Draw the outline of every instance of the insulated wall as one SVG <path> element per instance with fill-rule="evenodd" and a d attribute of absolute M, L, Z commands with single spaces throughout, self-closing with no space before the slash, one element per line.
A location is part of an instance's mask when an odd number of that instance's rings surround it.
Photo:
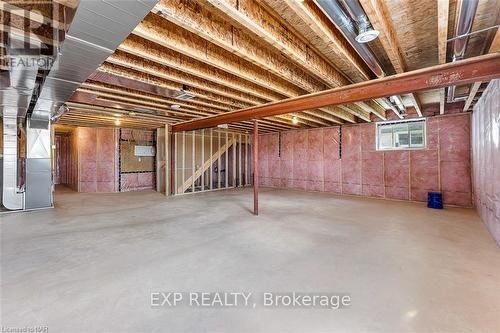
<path fill-rule="evenodd" d="M 112 128 L 98 128 L 78 127 L 75 131 L 78 159 L 78 192 L 115 192 L 117 187 L 116 180 L 117 179 L 115 170 L 116 154 L 117 131 Z"/>
<path fill-rule="evenodd" d="M 119 177 L 120 191 L 124 192 L 151 189 L 155 189 L 156 185 L 156 156 L 135 156 L 135 146 L 152 146 L 154 151 L 156 151 L 156 134 L 154 130 L 119 129 Z"/>
<path fill-rule="evenodd" d="M 474 108 L 472 119 L 472 149 L 473 171 L 474 197 L 475 205 L 482 219 L 488 227 L 496 241 L 500 246 L 500 80 L 495 80 L 490 82 L 486 90 Z"/>
<path fill-rule="evenodd" d="M 68 184 L 68 170 L 70 167 L 68 163 L 70 162 L 70 135 L 62 134 L 55 134 L 55 145 L 56 147 L 54 156 L 55 160 L 55 165 L 54 174 L 53 178 L 54 184 Z"/>
<path fill-rule="evenodd" d="M 442 191 L 444 203 L 467 207 L 472 206 L 471 193 L 470 164 L 470 113 L 427 118 L 427 145 L 426 149 L 387 151 L 376 151 L 376 127 L 374 123 L 304 130 L 299 130 L 260 135 L 259 154 L 260 185 L 266 186 L 330 192 L 334 193 L 403 200 L 426 201 L 428 191 Z"/>

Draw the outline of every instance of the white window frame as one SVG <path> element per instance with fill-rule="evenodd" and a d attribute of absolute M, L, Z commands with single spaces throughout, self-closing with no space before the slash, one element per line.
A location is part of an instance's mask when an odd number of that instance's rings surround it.
<path fill-rule="evenodd" d="M 375 132 L 376 140 L 376 151 L 383 151 L 406 150 L 419 150 L 427 148 L 427 129 L 426 131 L 427 125 L 426 118 L 420 118 L 416 119 L 410 119 L 390 121 L 381 122 L 377 122 L 375 128 L 376 134 Z M 423 147 L 398 147 L 384 148 L 380 148 L 379 143 L 379 128 L 384 126 L 396 124 L 407 123 L 416 123 L 419 122 L 423 122 Z M 411 135 L 408 139 L 411 145 Z"/>

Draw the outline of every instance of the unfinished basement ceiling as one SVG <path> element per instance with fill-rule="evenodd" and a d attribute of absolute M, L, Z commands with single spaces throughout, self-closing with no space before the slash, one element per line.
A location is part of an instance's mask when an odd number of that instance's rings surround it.
<path fill-rule="evenodd" d="M 320 7 L 321 0 L 160 0 L 151 12 L 119 47 L 79 89 L 68 103 L 69 112 L 59 119 L 59 124 L 90 126 L 117 126 L 139 128 L 153 128 L 225 112 L 232 111 L 376 78 L 375 74 L 364 61 L 334 23 Z M 440 50 L 447 50 L 446 61 L 451 61 L 452 51 L 450 44 L 438 39 L 439 31 L 446 30 L 447 39 L 454 38 L 457 12 L 461 0 L 439 1 L 449 10 L 446 18 L 438 13 L 438 2 L 433 0 L 358 0 L 373 27 L 381 32 L 378 38 L 367 44 L 378 60 L 386 75 L 390 75 L 435 65 L 444 62 L 439 58 Z M 263 119 L 260 127 L 263 132 L 374 121 L 393 117 L 397 109 L 382 99 L 359 103 L 311 110 Z M 496 0 L 479 0 L 472 31 L 477 31 L 499 24 L 500 3 Z M 466 57 L 488 53 L 498 42 L 496 28 L 472 36 L 466 51 Z M 440 91 L 436 90 L 402 96 L 402 100 L 412 115 L 424 105 L 442 102 Z M 250 121 L 228 125 L 232 130 L 245 131 L 251 128 Z M 457 94 L 468 96 L 470 87 L 457 87 Z M 19 5 L 19 1 L 4 1 Z M 56 2 L 68 4 L 69 0 Z M 70 1 L 74 7 L 78 1 Z"/>

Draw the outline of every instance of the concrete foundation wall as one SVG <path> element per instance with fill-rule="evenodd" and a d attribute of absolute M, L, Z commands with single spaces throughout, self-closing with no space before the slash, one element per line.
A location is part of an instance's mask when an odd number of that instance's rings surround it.
<path fill-rule="evenodd" d="M 423 201 L 427 201 L 427 191 L 442 191 L 444 203 L 467 207 L 472 206 L 471 191 L 470 142 L 470 113 L 427 118 L 427 148 L 418 150 L 376 151 L 376 125 L 372 123 L 306 130 L 299 130 L 260 135 L 259 157 L 260 185 L 265 186 L 331 192 L 341 194 L 357 195 L 390 199 Z"/>
<path fill-rule="evenodd" d="M 498 244 L 500 245 L 500 80 L 494 80 L 490 84 L 474 108 L 472 120 L 472 155 L 473 167 L 474 201 L 479 214 L 489 229 Z"/>

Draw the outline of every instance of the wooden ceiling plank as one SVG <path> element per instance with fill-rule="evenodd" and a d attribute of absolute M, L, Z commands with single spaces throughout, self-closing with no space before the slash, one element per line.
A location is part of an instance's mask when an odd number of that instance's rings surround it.
<path fill-rule="evenodd" d="M 463 110 L 464 112 L 468 111 L 474 99 L 481 84 L 481 82 L 475 82 L 472 86 L 470 90 L 469 95 L 465 103 Z"/>
<path fill-rule="evenodd" d="M 292 116 L 299 117 L 308 121 L 316 124 L 322 126 L 328 126 L 331 124 L 327 122 L 320 118 L 316 118 L 316 114 L 312 111 L 303 111 L 299 113 L 291 113 Z"/>
<path fill-rule="evenodd" d="M 364 102 L 367 103 L 378 117 L 383 120 L 387 120 L 386 110 L 378 101 L 372 100 L 374 101 L 368 101 Z"/>
<path fill-rule="evenodd" d="M 82 89 L 92 89 L 105 92 L 130 96 L 135 98 L 146 99 L 161 102 L 159 103 L 178 104 L 190 110 L 196 111 L 196 114 L 207 115 L 203 113 L 198 112 L 203 111 L 210 113 L 217 113 L 220 111 L 198 106 L 196 101 L 191 100 L 187 101 L 173 99 L 162 96 L 154 96 L 151 94 L 149 88 L 147 94 L 131 91 L 129 89 L 123 90 L 127 87 L 118 88 L 108 84 L 107 83 L 97 84 L 91 81 L 88 81 L 82 84 Z M 274 123 L 280 123 L 290 128 L 296 127 L 287 119 L 282 119 L 283 115 L 278 117 L 271 117 L 270 121 Z M 170 112 L 173 110 L 156 104 L 154 105 L 159 110 Z M 131 84 L 127 81 L 122 83 L 127 85 L 132 88 L 138 88 L 137 83 Z M 99 79 L 101 76 L 93 76 L 92 79 Z M 90 93 L 97 93 L 94 91 L 90 91 Z M 152 106 L 150 105 L 144 107 L 147 108 Z M 107 95 L 113 97 L 112 95 Z"/>
<path fill-rule="evenodd" d="M 63 116 L 63 122 L 70 119 L 80 123 L 85 121 L 95 123 L 103 124 L 103 123 L 111 125 L 114 127 L 126 127 L 130 125 L 143 126 L 154 128 L 161 127 L 170 122 L 166 121 L 160 123 L 157 121 L 149 121 L 146 119 L 137 119 L 136 117 L 130 118 L 118 117 L 110 115 L 102 115 L 95 112 L 90 108 L 88 109 L 83 109 L 82 113 L 79 108 L 71 108 L 69 113 Z M 244 128 L 249 131 L 252 127 L 252 121 L 247 122 L 243 122 L 240 124 L 229 124 L 230 127 Z M 264 129 L 273 131 L 282 129 L 262 123 L 263 130 Z M 115 124 L 115 120 L 120 120 L 120 125 Z"/>

